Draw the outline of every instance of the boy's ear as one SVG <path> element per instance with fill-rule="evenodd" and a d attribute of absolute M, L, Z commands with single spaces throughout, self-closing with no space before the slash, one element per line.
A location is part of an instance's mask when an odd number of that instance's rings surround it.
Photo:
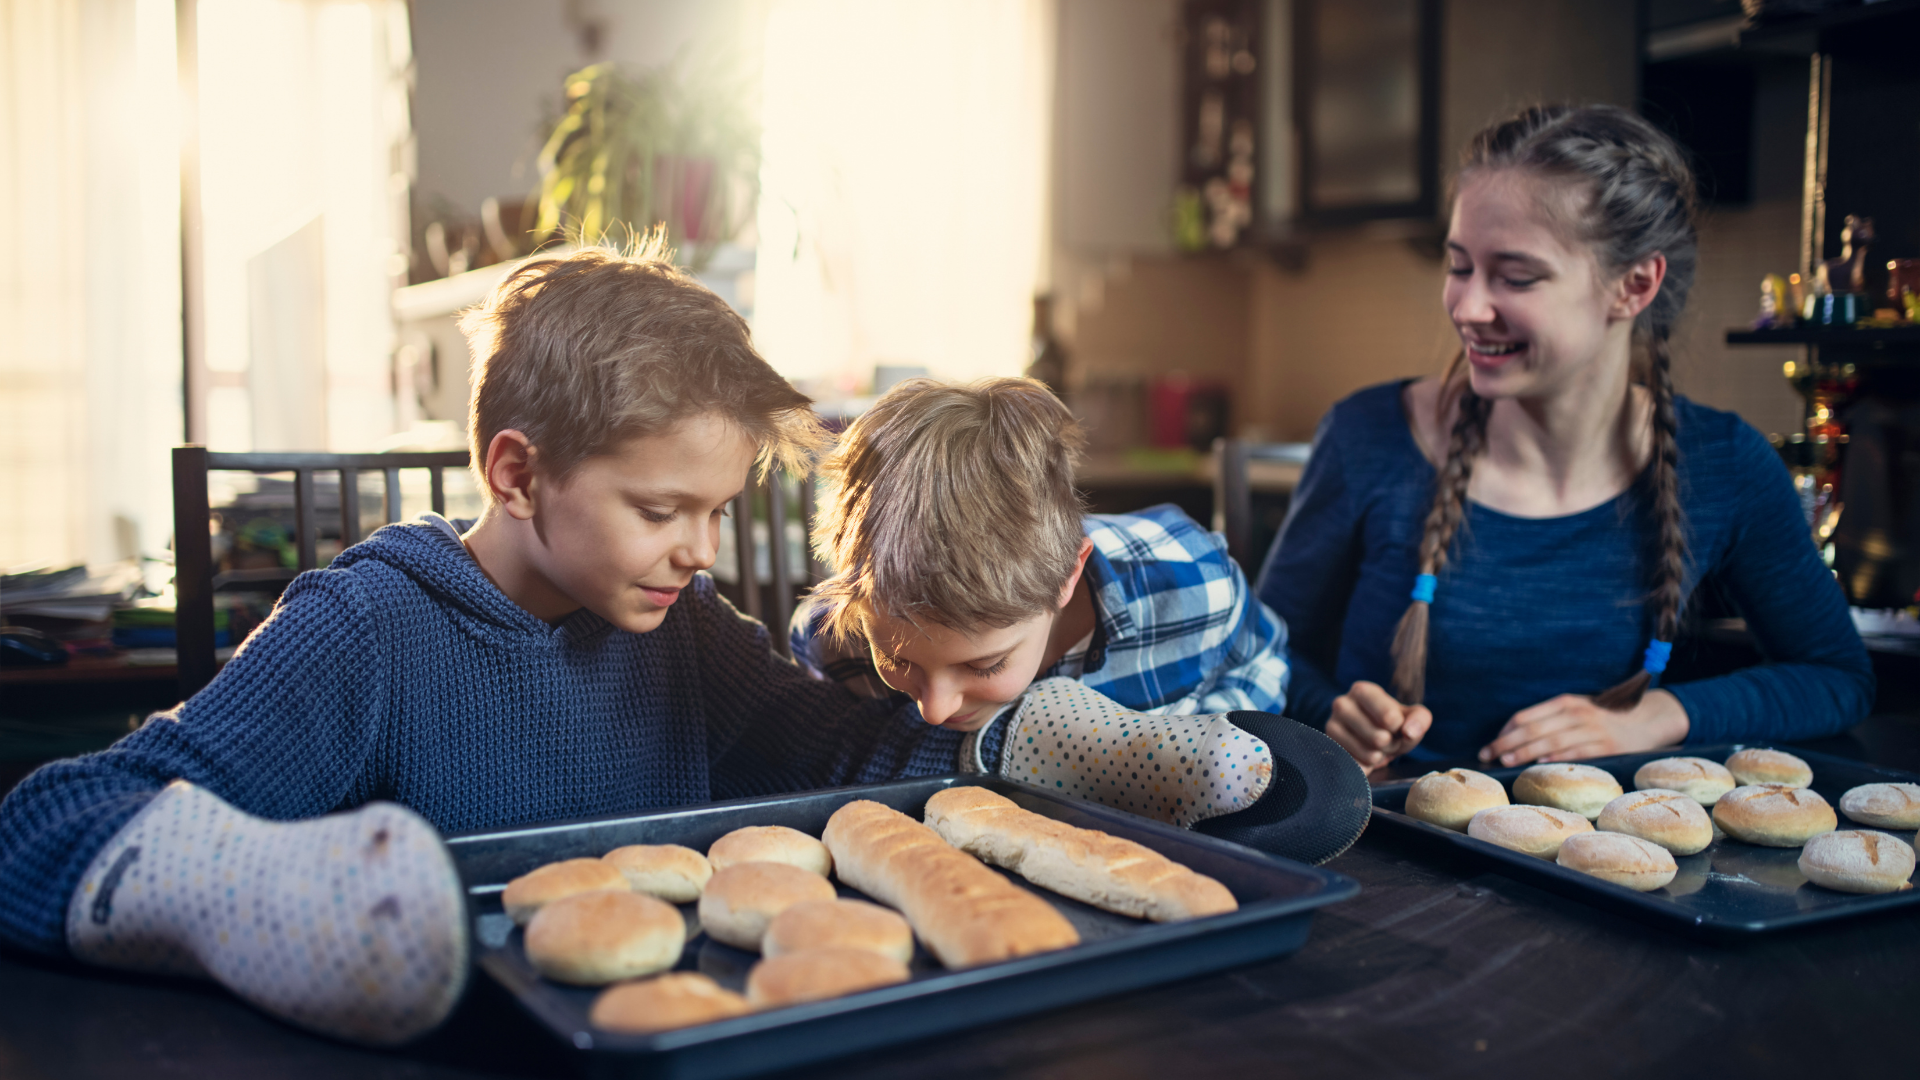
<path fill-rule="evenodd" d="M 516 520 L 530 520 L 535 514 L 535 449 L 522 431 L 510 429 L 497 432 L 488 446 L 485 464 L 485 475 L 495 503 Z"/>
<path fill-rule="evenodd" d="M 1091 538 L 1083 537 L 1073 569 L 1064 583 L 1055 610 L 1063 609 L 1071 599 L 1084 570 L 1084 566 L 1093 548 Z"/>

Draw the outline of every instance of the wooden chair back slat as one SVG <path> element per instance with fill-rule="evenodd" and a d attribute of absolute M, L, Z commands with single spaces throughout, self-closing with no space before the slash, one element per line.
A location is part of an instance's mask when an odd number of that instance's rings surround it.
<path fill-rule="evenodd" d="M 401 520 L 401 504 L 402 496 L 399 467 L 384 468 L 384 499 L 383 510 L 384 520 L 389 523 Z M 436 467 L 435 474 L 440 471 Z"/>
<path fill-rule="evenodd" d="M 299 571 L 303 572 L 317 568 L 317 512 L 313 471 L 308 468 L 295 469 L 296 545 Z"/>
<path fill-rule="evenodd" d="M 358 486 L 359 470 L 344 466 L 339 471 L 340 504 L 342 548 L 351 546 L 361 539 L 360 511 Z"/>
<path fill-rule="evenodd" d="M 794 605 L 794 590 L 787 557 L 786 539 L 787 510 L 783 478 L 777 473 L 769 476 L 765 485 L 768 496 L 769 515 L 768 530 L 769 553 L 773 590 L 773 602 L 768 623 L 774 648 L 783 656 L 790 655 L 786 630 Z"/>

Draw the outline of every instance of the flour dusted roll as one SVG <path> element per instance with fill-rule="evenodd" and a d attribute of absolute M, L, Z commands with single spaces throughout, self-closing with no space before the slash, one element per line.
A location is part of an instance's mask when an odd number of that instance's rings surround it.
<path fill-rule="evenodd" d="M 656 977 L 612 986 L 598 997 L 589 1012 L 589 1023 L 604 1030 L 630 1034 L 649 1034 L 693 1026 L 752 1012 L 752 1008 L 743 996 L 721 987 L 706 975 L 690 972 L 670 972 Z"/>
<path fill-rule="evenodd" d="M 1513 800 L 1520 804 L 1548 806 L 1580 814 L 1590 821 L 1595 820 L 1606 803 L 1624 793 L 1621 785 L 1611 774 L 1597 767 L 1570 763 L 1550 763 L 1531 766 L 1520 773 L 1513 782 Z"/>
<path fill-rule="evenodd" d="M 762 953 L 768 957 L 820 948 L 854 948 L 879 953 L 905 964 L 910 962 L 913 952 L 913 934 L 906 919 L 894 911 L 863 901 L 847 899 L 803 901 L 783 910 L 770 921 L 761 943 Z"/>
<path fill-rule="evenodd" d="M 528 923 L 524 940 L 528 961 L 543 975 L 558 982 L 587 986 L 601 985 L 666 970 L 677 962 L 685 942 L 685 923 L 678 910 L 658 899 L 623 890 L 583 893 L 557 900 L 541 908 Z"/>
<path fill-rule="evenodd" d="M 1738 785 L 1732 773 L 1719 763 L 1699 757 L 1670 757 L 1647 762 L 1636 771 L 1632 780 L 1637 790 L 1656 789 L 1678 791 L 1706 807 L 1711 807 L 1718 798 Z"/>
<path fill-rule="evenodd" d="M 705 856 L 681 845 L 629 845 L 608 852 L 601 859 L 622 873 L 633 891 L 674 903 L 688 903 L 697 899 L 714 870 Z"/>
<path fill-rule="evenodd" d="M 1592 832 L 1594 827 L 1584 816 L 1556 808 L 1536 806 L 1503 806 L 1486 809 L 1474 815 L 1467 827 L 1468 836 L 1514 850 L 1548 859 L 1554 859 L 1565 840 L 1576 835 Z"/>
<path fill-rule="evenodd" d="M 764 1009 L 833 998 L 906 981 L 909 977 L 908 967 L 898 959 L 863 949 L 829 947 L 801 951 L 763 959 L 748 973 L 746 998 L 754 1008 Z"/>
<path fill-rule="evenodd" d="M 700 896 L 698 911 L 703 930 L 714 940 L 743 950 L 758 951 L 770 921 L 788 907 L 805 901 L 832 900 L 838 895 L 831 883 L 817 874 L 783 863 L 753 862 L 730 866 L 715 872 Z"/>
<path fill-rule="evenodd" d="M 525 925 L 544 905 L 572 895 L 602 891 L 630 892 L 628 880 L 618 869 L 598 859 L 578 858 L 546 864 L 509 882 L 502 895 L 502 903 L 507 914 L 518 924 Z"/>
<path fill-rule="evenodd" d="M 1602 831 L 1632 835 L 1658 844 L 1677 856 L 1693 855 L 1707 848 L 1713 842 L 1713 821 L 1694 798 L 1677 791 L 1654 789 L 1646 789 L 1623 795 L 1609 802 L 1598 816 L 1597 827 Z"/>
<path fill-rule="evenodd" d="M 1841 797 L 1839 808 L 1850 820 L 1880 828 L 1905 830 L 1920 828 L 1920 785 L 1908 783 L 1875 783 L 1852 788 Z"/>
<path fill-rule="evenodd" d="M 755 826 L 738 829 L 723 836 L 711 845 L 707 857 L 716 871 L 747 862 L 771 862 L 788 864 L 825 877 L 831 874 L 833 860 L 825 845 L 819 840 L 805 833 L 783 826 Z"/>
<path fill-rule="evenodd" d="M 1508 795 L 1500 782 L 1484 774 L 1471 770 L 1455 768 L 1441 772 L 1429 772 L 1415 781 L 1409 789 L 1404 811 L 1411 817 L 1455 831 L 1466 830 L 1472 818 L 1481 811 L 1510 805 Z"/>
<path fill-rule="evenodd" d="M 930 828 L 897 811 L 868 800 L 854 800 L 833 813 L 823 835 L 842 881 L 904 913 L 922 942 L 948 968 L 959 969 L 1072 946 L 1080 941 L 1072 925 L 1048 902 L 1011 883 L 977 859 L 951 846 Z"/>
<path fill-rule="evenodd" d="M 1843 830 L 1816 836 L 1807 842 L 1798 860 L 1799 869 L 1814 883 L 1834 890 L 1855 893 L 1884 893 L 1908 889 L 1916 866 L 1915 849 L 1905 841 L 1884 833 L 1862 830 Z"/>
<path fill-rule="evenodd" d="M 1837 826 L 1837 815 L 1823 797 L 1810 789 L 1770 784 L 1741 786 L 1726 794 L 1714 805 L 1713 820 L 1727 835 L 1742 842 L 1771 847 L 1800 847 L 1814 836 L 1833 831 Z"/>
<path fill-rule="evenodd" d="M 1792 754 L 1770 749 L 1751 748 L 1735 752 L 1726 760 L 1726 766 L 1741 786 L 1768 785 L 1779 785 L 1792 788 L 1805 788 L 1811 784 L 1813 773 L 1808 763 Z"/>
<path fill-rule="evenodd" d="M 1556 860 L 1558 864 L 1637 891 L 1651 891 L 1665 886 L 1677 876 L 1679 866 L 1666 848 L 1647 840 L 1619 833 L 1594 832 L 1570 837 L 1562 844 Z"/>
<path fill-rule="evenodd" d="M 1093 830 L 1078 828 L 1018 807 L 1012 800 L 978 786 L 955 786 L 932 795 L 924 808 L 926 824 L 953 846 L 988 863 L 1011 870 L 1035 884 L 1108 911 L 1162 923 L 1237 910 L 1237 901 L 1223 885 L 1136 843 Z"/>

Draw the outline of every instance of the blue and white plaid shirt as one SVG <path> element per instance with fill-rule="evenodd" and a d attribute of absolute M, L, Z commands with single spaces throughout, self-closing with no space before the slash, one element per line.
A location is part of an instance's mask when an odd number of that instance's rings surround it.
<path fill-rule="evenodd" d="M 1067 675 L 1134 711 L 1167 714 L 1209 714 L 1243 710 L 1282 713 L 1288 679 L 1285 623 L 1254 595 L 1239 566 L 1227 555 L 1222 538 L 1202 528 L 1176 506 L 1160 505 L 1129 515 L 1086 515 L 1083 528 L 1094 544 L 1084 572 L 1093 591 L 1098 622 L 1085 657 L 1070 655 L 1035 678 Z M 867 651 L 835 647 L 817 634 L 824 614 L 804 604 L 794 614 L 789 634 L 793 658 L 819 677 L 836 679 L 859 695 L 881 697 L 896 694 L 880 680 Z"/>

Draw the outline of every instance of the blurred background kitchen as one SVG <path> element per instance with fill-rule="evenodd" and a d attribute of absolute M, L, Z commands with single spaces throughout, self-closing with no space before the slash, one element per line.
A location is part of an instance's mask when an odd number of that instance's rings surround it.
<path fill-rule="evenodd" d="M 1474 130 L 1526 103 L 1563 100 L 1633 105 L 1680 137 L 1696 156 L 1707 206 L 1700 277 L 1675 347 L 1679 389 L 1773 435 L 1881 664 L 1883 693 L 1911 693 L 1920 566 L 1920 129 L 1919 0 L 600 0 L 0 0 L 0 287 L 0 660 L 0 772 L 103 744 L 179 696 L 173 446 L 191 442 L 221 453 L 462 451 L 469 357 L 454 320 L 521 257 L 579 234 L 629 236 L 663 221 L 685 264 L 750 319 L 766 358 L 840 419 L 901 378 L 1031 373 L 1053 385 L 1088 424 L 1093 447 L 1081 478 L 1094 509 L 1117 512 L 1169 500 L 1226 530 L 1251 574 L 1275 533 L 1319 416 L 1355 388 L 1439 369 L 1458 346 L 1438 299 L 1449 163 Z M 339 476 L 207 473 L 216 648 L 231 650 L 302 563 L 299 506 L 317 523 L 308 557 L 322 566 L 356 531 L 442 503 L 455 518 L 478 512 L 472 482 L 455 467 L 440 487 L 409 469 L 389 500 L 377 475 Z M 780 522 L 762 492 L 760 520 L 723 550 L 716 576 L 738 583 L 735 549 L 755 539 L 805 587 L 804 513 Z M 1744 647 L 1736 613 L 1703 609 L 1698 639 L 1736 654 Z"/>

